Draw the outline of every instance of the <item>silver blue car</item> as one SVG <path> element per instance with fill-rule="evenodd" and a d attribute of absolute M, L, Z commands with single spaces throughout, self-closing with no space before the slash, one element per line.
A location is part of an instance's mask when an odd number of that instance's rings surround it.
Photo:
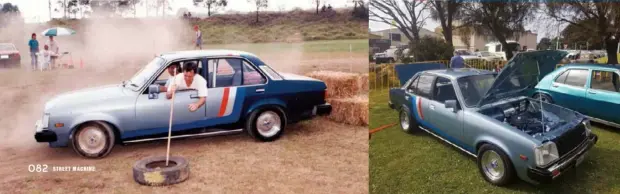
<path fill-rule="evenodd" d="M 187 107 L 198 100 L 197 90 L 179 91 L 175 94 L 172 131 L 173 138 L 233 134 L 245 131 L 251 136 L 261 141 L 273 141 L 281 136 L 287 123 L 291 123 L 319 115 L 329 114 L 332 106 L 325 101 L 327 89 L 325 83 L 319 80 L 297 75 L 276 72 L 251 53 L 226 50 L 203 50 L 201 51 L 185 51 L 163 54 L 156 57 L 130 79 L 118 84 L 80 90 L 59 95 L 46 102 L 42 119 L 36 122 L 35 138 L 37 142 L 48 142 L 51 147 L 63 147 L 71 145 L 78 154 L 88 158 L 102 158 L 109 154 L 115 144 L 140 142 L 167 138 L 169 125 L 171 102 L 159 88 L 165 84 L 169 75 L 166 69 L 172 64 L 181 64 L 191 62 L 199 66 L 193 71 L 207 80 L 208 95 L 205 104 L 198 111 L 190 112 Z"/>
<path fill-rule="evenodd" d="M 536 51 L 518 54 L 498 73 L 474 69 L 451 69 L 429 70 L 416 73 L 400 88 L 394 88 L 389 91 L 389 106 L 399 112 L 400 126 L 406 133 L 414 133 L 420 130 L 425 131 L 476 158 L 479 170 L 484 179 L 494 185 L 506 185 L 516 177 L 534 184 L 550 182 L 568 170 L 579 165 L 599 138 L 591 132 L 589 120 L 583 114 L 555 105 L 527 97 L 528 92 L 534 87 L 545 71 L 552 71 L 556 65 L 567 53 L 558 51 Z M 399 77 L 408 73 L 398 72 Z"/>

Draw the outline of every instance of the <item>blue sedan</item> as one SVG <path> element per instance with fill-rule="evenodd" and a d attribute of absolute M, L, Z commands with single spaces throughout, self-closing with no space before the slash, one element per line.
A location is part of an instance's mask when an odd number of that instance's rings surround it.
<path fill-rule="evenodd" d="M 537 84 L 533 97 L 548 102 L 554 103 L 577 111 L 588 116 L 591 120 L 616 127 L 620 127 L 620 115 L 617 113 L 620 108 L 620 82 L 618 78 L 620 74 L 620 67 L 608 65 L 584 64 L 574 64 L 561 67 L 547 75 Z"/>
<path fill-rule="evenodd" d="M 325 101 L 327 89 L 325 83 L 319 80 L 297 75 L 276 72 L 253 54 L 239 51 L 221 50 L 203 50 L 201 51 L 186 51 L 163 54 L 156 57 L 130 79 L 118 84 L 74 91 L 57 96 L 46 103 L 42 118 L 36 124 L 35 138 L 37 142 L 48 142 L 51 147 L 62 147 L 70 145 L 79 155 L 89 158 L 98 158 L 105 157 L 117 143 L 129 143 L 165 139 L 168 133 L 171 100 L 166 98 L 166 94 L 159 91 L 160 86 L 165 85 L 168 75 L 166 68 L 173 64 L 182 64 L 189 62 L 197 64 L 196 74 L 204 77 L 207 81 L 208 94 L 205 105 L 195 112 L 190 112 L 187 108 L 189 104 L 197 101 L 198 95 L 196 90 L 177 91 L 175 95 L 172 132 L 173 138 L 196 136 L 207 136 L 231 134 L 247 131 L 249 135 L 261 141 L 274 141 L 282 135 L 286 124 L 330 113 L 332 106 Z"/>

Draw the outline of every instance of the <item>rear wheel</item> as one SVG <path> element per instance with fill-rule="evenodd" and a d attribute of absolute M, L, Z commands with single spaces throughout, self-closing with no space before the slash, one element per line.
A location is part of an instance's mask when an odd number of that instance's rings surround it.
<path fill-rule="evenodd" d="M 102 158 L 108 155 L 112 149 L 115 144 L 115 136 L 114 131 L 107 124 L 96 122 L 81 125 L 74 133 L 72 137 L 72 143 L 74 151 L 80 155 L 87 158 Z"/>
<path fill-rule="evenodd" d="M 538 100 L 539 99 L 543 102 L 550 103 L 554 103 L 552 99 L 549 95 L 541 93 L 536 93 L 533 97 L 533 98 Z"/>
<path fill-rule="evenodd" d="M 502 150 L 495 146 L 490 144 L 486 144 L 481 146 L 477 154 L 477 162 L 479 170 L 481 174 L 485 179 L 485 180 L 494 185 L 501 186 L 511 183 L 515 176 L 514 168 L 509 158 Z"/>
<path fill-rule="evenodd" d="M 411 117 L 409 109 L 406 107 L 402 107 L 399 112 L 399 123 L 402 130 L 407 133 L 414 133 L 415 131 L 418 127 L 417 122 Z"/>
<path fill-rule="evenodd" d="M 250 116 L 246 122 L 246 126 L 245 130 L 254 138 L 261 141 L 273 141 L 279 138 L 282 134 L 286 124 L 285 120 L 285 116 L 282 110 L 278 108 L 269 108 L 267 109 L 255 110 Z"/>

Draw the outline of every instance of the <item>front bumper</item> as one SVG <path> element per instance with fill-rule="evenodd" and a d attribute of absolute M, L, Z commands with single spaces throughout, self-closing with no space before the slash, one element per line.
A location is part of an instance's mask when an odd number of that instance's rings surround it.
<path fill-rule="evenodd" d="M 37 142 L 53 142 L 57 141 L 57 136 L 55 132 L 45 129 L 42 128 L 42 121 L 40 120 L 38 120 L 35 125 L 36 131 L 35 135 L 34 135 Z"/>
<path fill-rule="evenodd" d="M 332 108 L 331 104 L 327 103 L 326 103 L 324 104 L 323 104 L 315 106 L 315 114 L 318 115 L 329 115 L 331 113 L 332 109 Z"/>
<path fill-rule="evenodd" d="M 578 146 L 578 148 L 570 152 L 564 157 L 555 162 L 556 163 L 546 168 L 534 167 L 536 168 L 528 168 L 527 175 L 529 178 L 540 183 L 547 183 L 551 182 L 565 172 L 575 167 L 581 163 L 586 155 L 589 149 L 591 149 L 598 140 L 598 135 L 592 134 L 588 139 Z"/>

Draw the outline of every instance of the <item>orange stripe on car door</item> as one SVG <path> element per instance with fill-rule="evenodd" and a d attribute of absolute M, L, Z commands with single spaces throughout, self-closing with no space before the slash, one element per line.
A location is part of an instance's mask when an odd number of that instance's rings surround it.
<path fill-rule="evenodd" d="M 224 88 L 224 91 L 222 101 L 219 112 L 218 117 L 222 117 L 226 111 L 226 107 L 228 103 L 229 93 L 230 88 Z"/>

